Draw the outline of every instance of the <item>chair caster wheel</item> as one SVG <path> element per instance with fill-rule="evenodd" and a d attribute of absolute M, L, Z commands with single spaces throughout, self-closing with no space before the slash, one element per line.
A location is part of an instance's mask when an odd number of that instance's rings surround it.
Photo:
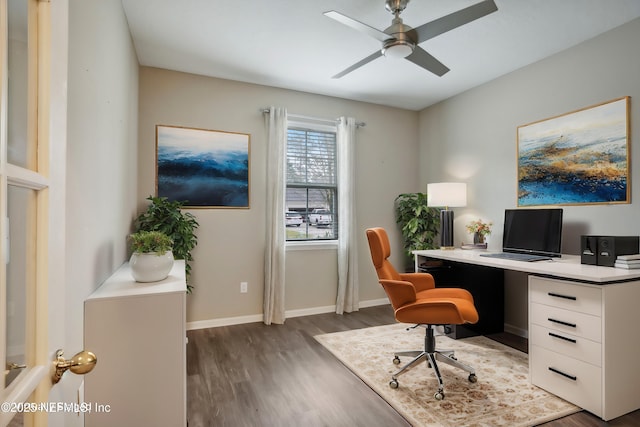
<path fill-rule="evenodd" d="M 400 362 L 400 358 L 396 355 L 393 360 L 393 364 L 398 365 L 399 365 L 401 361 Z"/>
<path fill-rule="evenodd" d="M 477 381 L 477 376 L 474 374 L 470 374 L 468 378 L 468 381 L 472 383 L 476 383 Z"/>
<path fill-rule="evenodd" d="M 389 383 L 390 388 L 395 389 L 397 389 L 399 386 L 399 384 L 397 380 L 396 379 L 392 379 Z"/>
<path fill-rule="evenodd" d="M 439 401 L 443 400 L 445 396 L 443 392 L 441 391 L 439 391 L 434 394 L 434 398 Z"/>

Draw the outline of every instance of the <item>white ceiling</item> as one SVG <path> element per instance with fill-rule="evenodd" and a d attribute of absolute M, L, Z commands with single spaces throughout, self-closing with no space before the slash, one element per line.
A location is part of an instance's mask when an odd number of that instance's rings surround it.
<path fill-rule="evenodd" d="M 324 16 L 323 12 L 334 10 L 382 31 L 389 26 L 393 17 L 384 7 L 384 0 L 122 0 L 139 61 L 142 65 L 339 97 L 414 110 L 418 110 L 570 47 L 640 16 L 640 0 L 495 0 L 499 11 L 426 41 L 420 45 L 452 70 L 440 78 L 405 60 L 395 60 L 382 57 L 339 79 L 332 76 L 376 51 L 380 46 L 378 41 Z M 476 3 L 481 0 L 412 0 L 402 14 L 405 24 L 415 27 Z"/>

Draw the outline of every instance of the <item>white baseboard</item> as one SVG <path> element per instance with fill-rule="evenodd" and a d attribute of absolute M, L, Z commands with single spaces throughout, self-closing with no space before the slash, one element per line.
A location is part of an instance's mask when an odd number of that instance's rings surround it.
<path fill-rule="evenodd" d="M 292 310 L 287 310 L 285 313 L 285 318 L 290 318 L 299 317 L 318 314 L 331 313 L 336 311 L 336 305 L 331 305 L 329 306 L 313 307 L 309 308 Z"/>
<path fill-rule="evenodd" d="M 186 327 L 187 330 L 193 330 L 217 327 L 259 322 L 263 322 L 263 314 L 251 315 L 203 320 L 199 321 L 187 322 Z M 287 310 L 285 314 L 286 318 L 291 318 L 318 314 L 331 313 L 336 311 L 336 305 L 324 306 L 292 310 Z M 389 304 L 388 298 L 381 299 L 362 301 L 358 304 L 360 308 L 364 308 Z"/>
<path fill-rule="evenodd" d="M 528 330 L 524 329 L 508 324 L 504 323 L 504 331 L 515 335 L 523 337 L 528 339 Z"/>
<path fill-rule="evenodd" d="M 360 308 L 364 308 L 383 305 L 390 305 L 388 298 L 381 298 L 381 299 L 362 301 L 358 304 Z"/>
<path fill-rule="evenodd" d="M 225 326 L 237 325 L 242 324 L 259 322 L 263 321 L 263 314 L 257 314 L 255 315 L 250 315 L 234 317 L 224 318 L 210 319 L 197 321 L 187 322 L 186 327 L 187 330 L 193 330 L 202 329 Z"/>

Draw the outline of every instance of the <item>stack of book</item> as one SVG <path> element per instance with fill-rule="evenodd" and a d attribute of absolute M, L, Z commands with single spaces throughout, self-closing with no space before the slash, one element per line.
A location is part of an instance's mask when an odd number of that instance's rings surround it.
<path fill-rule="evenodd" d="M 618 268 L 632 269 L 636 269 L 640 268 L 640 254 L 632 254 L 630 255 L 619 255 L 616 259 L 614 266 Z"/>

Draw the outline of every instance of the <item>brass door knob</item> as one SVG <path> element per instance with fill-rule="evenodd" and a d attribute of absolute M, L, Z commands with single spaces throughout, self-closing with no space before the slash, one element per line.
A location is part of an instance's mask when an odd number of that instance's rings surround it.
<path fill-rule="evenodd" d="M 56 370 L 53 376 L 53 383 L 59 382 L 63 374 L 68 370 L 79 375 L 83 375 L 91 371 L 95 366 L 97 362 L 97 358 L 95 354 L 89 351 L 84 350 L 76 354 L 69 360 L 65 360 L 63 356 L 64 352 L 61 349 L 56 352 L 56 359 L 54 363 Z"/>

